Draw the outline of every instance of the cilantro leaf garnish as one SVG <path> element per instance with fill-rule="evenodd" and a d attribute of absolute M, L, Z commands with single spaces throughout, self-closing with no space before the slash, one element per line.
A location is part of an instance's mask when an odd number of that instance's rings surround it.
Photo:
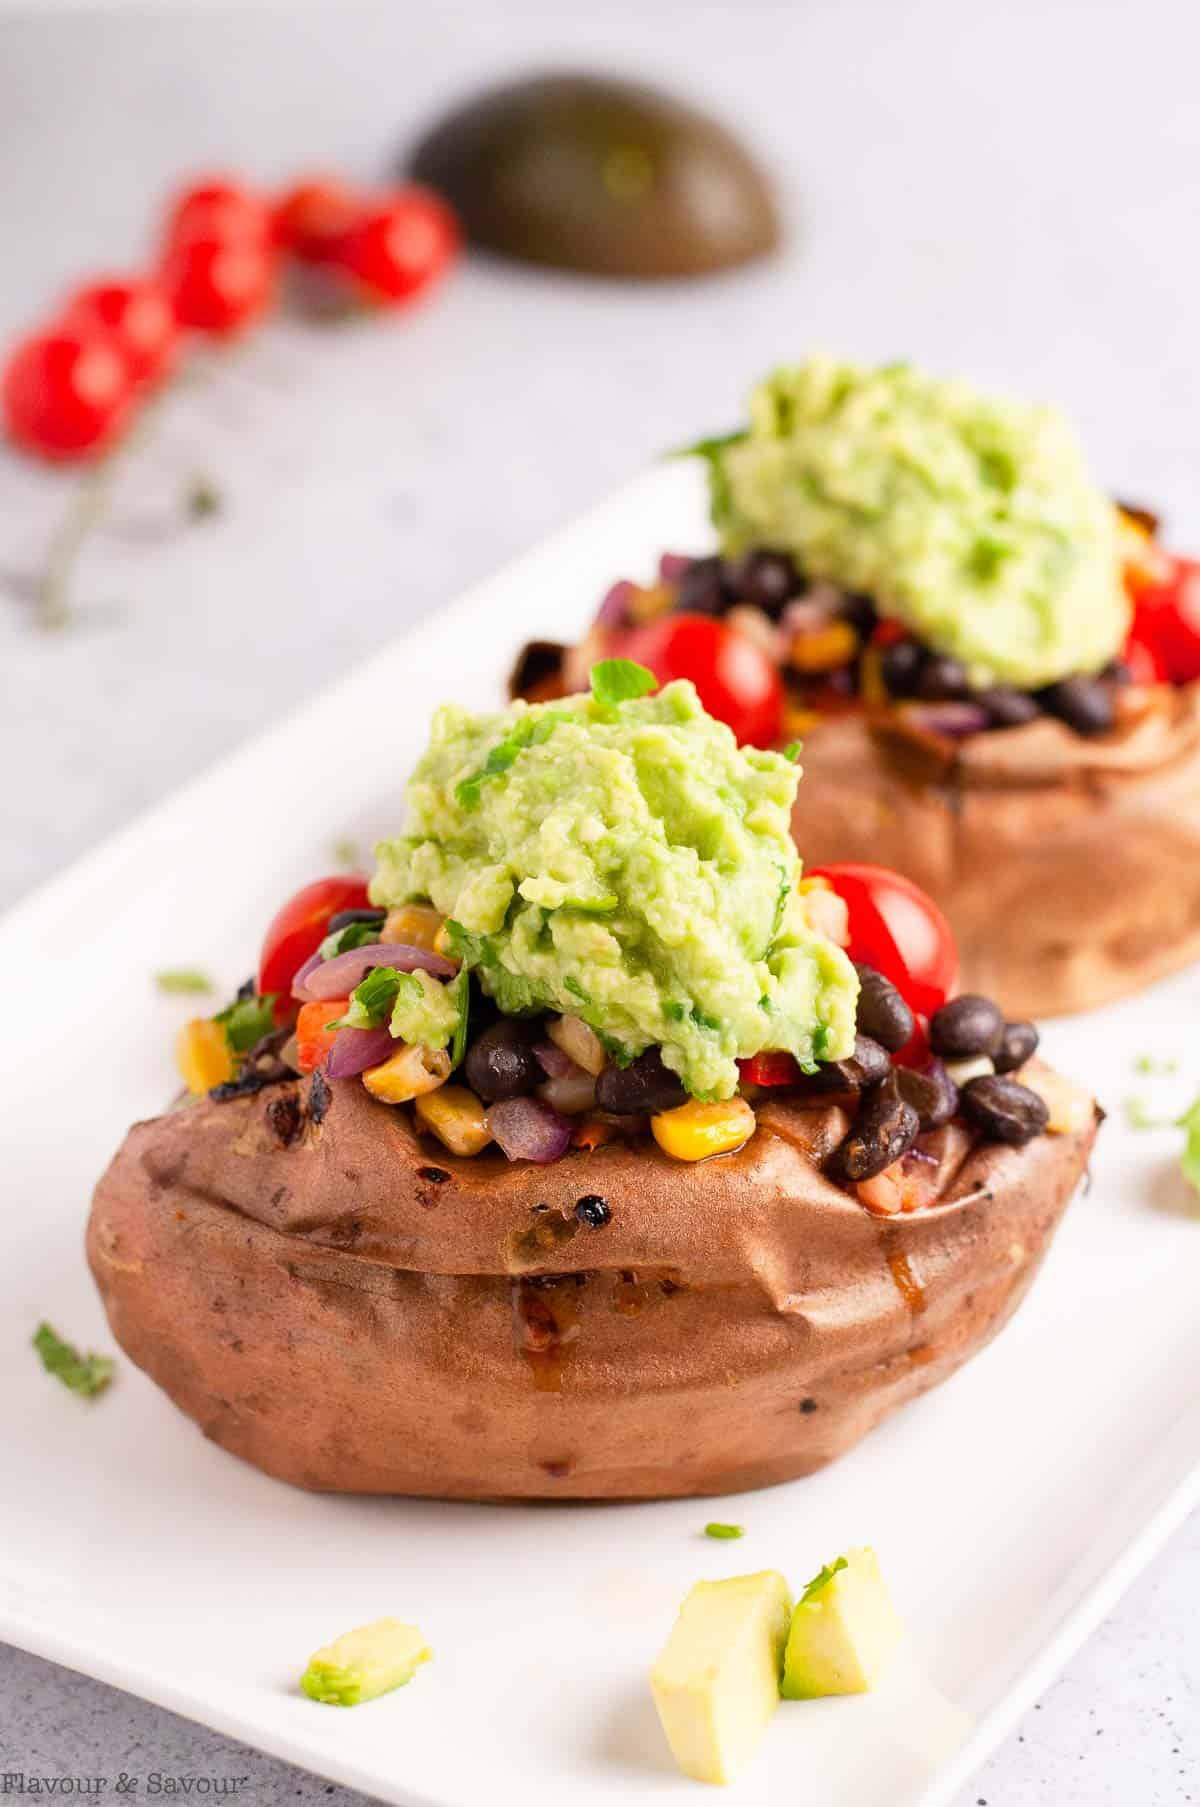
<path fill-rule="evenodd" d="M 277 994 L 238 996 L 223 1010 L 217 1013 L 213 1020 L 222 1026 L 231 1051 L 237 1054 L 245 1054 L 275 1028 L 274 1007 Z"/>
<path fill-rule="evenodd" d="M 402 974 L 390 966 L 372 967 L 350 994 L 350 1006 L 344 1016 L 329 1024 L 326 1028 L 371 1028 L 380 1026 L 389 1019 L 403 980 L 412 976 Z"/>
<path fill-rule="evenodd" d="M 70 1390 L 88 1398 L 94 1397 L 106 1389 L 112 1380 L 114 1369 L 114 1359 L 92 1353 L 85 1356 L 76 1348 L 60 1337 L 44 1320 L 33 1335 L 32 1342 L 47 1372 L 54 1375 Z"/>
<path fill-rule="evenodd" d="M 599 661 L 591 667 L 590 676 L 591 693 L 595 702 L 606 707 L 613 707 L 623 702 L 644 697 L 658 688 L 658 678 L 647 668 L 629 659 L 613 658 Z"/>
<path fill-rule="evenodd" d="M 322 960 L 326 961 L 338 955 L 379 941 L 381 924 L 378 920 L 352 922 L 326 936 L 318 949 Z"/>
<path fill-rule="evenodd" d="M 460 807 L 466 811 L 473 811 L 479 804 L 483 785 L 508 771 L 525 748 L 542 744 L 548 739 L 562 718 L 561 713 L 551 713 L 537 718 L 531 714 L 521 717 L 499 743 L 490 750 L 482 767 L 456 786 L 455 795 Z"/>
<path fill-rule="evenodd" d="M 783 750 L 783 757 L 793 764 L 797 763 L 803 748 L 802 740 L 796 739 L 789 743 Z"/>
<path fill-rule="evenodd" d="M 451 1049 L 452 1069 L 457 1069 L 465 1057 L 467 1046 L 470 998 L 470 977 L 468 969 L 464 966 L 454 980 L 449 983 L 448 988 L 458 1010 L 458 1022 L 454 1032 Z"/>
<path fill-rule="evenodd" d="M 158 989 L 167 995 L 197 995 L 210 993 L 214 988 L 212 979 L 203 971 L 193 968 L 164 969 L 155 974 L 155 983 Z"/>
<path fill-rule="evenodd" d="M 803 1605 L 815 1597 L 834 1577 L 840 1571 L 849 1567 L 846 1557 L 838 1557 L 832 1565 L 824 1565 L 818 1573 L 806 1586 L 801 1596 L 799 1604 Z"/>
<path fill-rule="evenodd" d="M 487 967 L 496 965 L 496 954 L 488 936 L 471 932 L 451 917 L 443 925 L 447 951 L 450 957 L 469 967 Z"/>

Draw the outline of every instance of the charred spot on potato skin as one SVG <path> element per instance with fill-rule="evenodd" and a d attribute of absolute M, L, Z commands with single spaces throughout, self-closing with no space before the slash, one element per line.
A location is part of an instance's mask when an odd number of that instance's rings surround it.
<path fill-rule="evenodd" d="M 440 1185 L 450 1182 L 451 1176 L 448 1171 L 435 1166 L 426 1166 L 418 1169 L 418 1177 L 432 1184 Z"/>
<path fill-rule="evenodd" d="M 808 1415 L 814 1412 L 818 1409 L 818 1403 L 813 1397 L 806 1397 L 799 1403 L 799 1409 L 802 1414 Z"/>
<path fill-rule="evenodd" d="M 521 1266 L 537 1262 L 572 1241 L 582 1227 L 574 1216 L 545 1209 L 540 1214 L 535 1206 L 532 1213 L 537 1219 L 526 1228 L 513 1231 L 507 1240 L 506 1259 L 509 1265 Z"/>
<path fill-rule="evenodd" d="M 578 1199 L 574 1208 L 576 1219 L 593 1229 L 601 1229 L 611 1221 L 612 1213 L 607 1201 L 599 1195 L 591 1194 Z"/>
<path fill-rule="evenodd" d="M 313 1072 L 308 1102 L 308 1113 L 310 1121 L 315 1125 L 320 1125 L 324 1120 L 328 1112 L 332 1098 L 330 1087 L 321 1070 L 317 1070 Z"/>
<path fill-rule="evenodd" d="M 539 1463 L 540 1468 L 551 1478 L 560 1479 L 568 1477 L 573 1466 L 573 1462 L 568 1459 L 560 1459 L 556 1460 L 544 1460 Z"/>
<path fill-rule="evenodd" d="M 288 1188 L 281 1184 L 270 1196 L 270 1204 L 274 1207 L 278 1207 L 287 1195 Z"/>
<path fill-rule="evenodd" d="M 293 1091 L 272 1098 L 267 1104 L 264 1114 L 267 1125 L 279 1143 L 285 1147 L 290 1146 L 300 1133 L 303 1122 L 303 1115 L 299 1101 Z"/>

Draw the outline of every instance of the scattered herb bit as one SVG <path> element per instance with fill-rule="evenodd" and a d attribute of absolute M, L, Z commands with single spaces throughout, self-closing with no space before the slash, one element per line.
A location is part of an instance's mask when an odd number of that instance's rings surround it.
<path fill-rule="evenodd" d="M 349 923 L 325 937 L 318 950 L 322 959 L 326 961 L 338 955 L 363 946 L 376 944 L 379 940 L 380 922 L 374 919 L 370 921 L 358 921 Z"/>
<path fill-rule="evenodd" d="M 1131 1095 L 1125 1099 L 1125 1110 L 1127 1122 L 1131 1128 L 1141 1131 L 1171 1127 L 1175 1120 L 1155 1114 L 1146 1098 L 1141 1095 Z"/>
<path fill-rule="evenodd" d="M 114 1359 L 92 1353 L 84 1356 L 72 1345 L 63 1340 L 48 1323 L 42 1321 L 32 1339 L 33 1347 L 37 1350 L 46 1371 L 56 1376 L 70 1390 L 84 1397 L 95 1397 L 106 1389 L 111 1382 L 114 1370 Z"/>
<path fill-rule="evenodd" d="M 812 1599 L 831 1581 L 838 1572 L 849 1567 L 846 1557 L 840 1557 L 831 1565 L 825 1565 L 807 1585 L 801 1597 L 800 1604 L 802 1605 Z"/>
<path fill-rule="evenodd" d="M 461 808 L 468 812 L 478 808 L 483 785 L 508 771 L 525 748 L 542 744 L 548 739 L 562 718 L 558 712 L 538 717 L 527 715 L 520 717 L 507 735 L 489 752 L 483 766 L 456 787 L 455 796 Z"/>
<path fill-rule="evenodd" d="M 449 983 L 448 989 L 458 1012 L 458 1019 L 451 1046 L 452 1069 L 457 1069 L 465 1057 L 467 1047 L 470 1001 L 470 976 L 467 968 L 463 967 L 455 979 Z"/>
<path fill-rule="evenodd" d="M 715 1540 L 727 1540 L 740 1539 L 745 1534 L 743 1525 L 714 1521 L 705 1525 L 705 1536 Z"/>
<path fill-rule="evenodd" d="M 337 865 L 350 870 L 357 870 L 361 864 L 361 855 L 358 843 L 351 837 L 341 837 L 334 841 L 331 850 L 333 860 Z"/>
<path fill-rule="evenodd" d="M 607 708 L 646 696 L 658 688 L 658 680 L 652 672 L 642 665 L 628 659 L 614 658 L 600 661 L 592 666 L 590 674 L 591 693 L 595 702 Z"/>
<path fill-rule="evenodd" d="M 1185 1132 L 1185 1144 L 1180 1160 L 1180 1170 L 1192 1188 L 1200 1193 L 1200 1097 L 1176 1122 Z"/>
<path fill-rule="evenodd" d="M 245 1054 L 275 1028 L 274 1009 L 277 994 L 239 996 L 212 1019 L 224 1028 L 226 1039 L 232 1052 L 239 1055 Z"/>
<path fill-rule="evenodd" d="M 993 580 L 1006 560 L 1012 555 L 1014 549 L 1011 543 L 993 535 L 981 534 L 976 539 L 967 558 L 967 566 L 971 575 L 981 582 L 986 583 Z"/>
<path fill-rule="evenodd" d="M 346 1027 L 363 1029 L 381 1026 L 390 1016 L 401 987 L 401 980 L 412 976 L 403 975 L 391 966 L 379 966 L 371 969 L 351 993 L 349 1009 L 344 1016 L 327 1025 L 329 1029 Z"/>
<path fill-rule="evenodd" d="M 803 747 L 802 740 L 797 739 L 790 742 L 783 750 L 783 757 L 792 763 L 797 763 Z"/>
<path fill-rule="evenodd" d="M 611 914 L 617 910 L 620 900 L 616 894 L 609 893 L 596 898 L 566 898 L 559 907 L 565 909 L 574 909 L 584 914 L 595 915 Z"/>
<path fill-rule="evenodd" d="M 189 968 L 164 969 L 155 974 L 155 983 L 158 989 L 167 995 L 197 995 L 211 993 L 214 988 L 212 979 L 201 970 Z"/>
<path fill-rule="evenodd" d="M 1160 1075 L 1169 1076 L 1178 1073 L 1179 1061 L 1174 1058 L 1161 1058 L 1147 1053 L 1136 1058 L 1134 1065 L 1135 1071 L 1145 1076 Z"/>
<path fill-rule="evenodd" d="M 220 492 L 212 482 L 205 478 L 197 478 L 189 488 L 186 499 L 186 509 L 189 516 L 196 520 L 208 518 L 220 512 L 222 505 L 222 497 Z"/>
<path fill-rule="evenodd" d="M 677 457 L 699 456 L 710 460 L 726 449 L 747 440 L 748 434 L 747 429 L 737 429 L 722 435 L 706 437 L 680 448 L 670 455 Z"/>
<path fill-rule="evenodd" d="M 487 967 L 496 965 L 496 956 L 488 937 L 471 932 L 454 919 L 450 918 L 443 925 L 447 951 L 450 957 L 469 967 Z"/>
<path fill-rule="evenodd" d="M 591 1002 L 590 996 L 572 975 L 566 975 L 563 979 L 564 989 L 581 1002 L 587 1004 Z"/>

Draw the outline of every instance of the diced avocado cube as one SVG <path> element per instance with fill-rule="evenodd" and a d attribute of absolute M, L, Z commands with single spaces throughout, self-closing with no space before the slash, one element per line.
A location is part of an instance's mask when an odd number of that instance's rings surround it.
<path fill-rule="evenodd" d="M 694 1585 L 685 1599 L 673 1629 L 651 1673 L 651 1686 L 660 1720 L 677 1764 L 688 1777 L 712 1783 L 726 1783 L 752 1753 L 778 1704 L 780 1672 L 792 1601 L 784 1577 L 772 1570 L 720 1581 L 703 1581 Z"/>
<path fill-rule="evenodd" d="M 795 1608 L 786 1646 L 782 1690 L 785 1699 L 799 1699 L 867 1692 L 877 1684 L 901 1636 L 901 1625 L 884 1584 L 873 1548 L 853 1549 L 822 1570 L 806 1588 Z"/>
<path fill-rule="evenodd" d="M 299 1684 L 302 1692 L 320 1703 L 352 1707 L 409 1683 L 419 1665 L 431 1659 L 432 1652 L 418 1630 L 393 1618 L 384 1618 L 344 1634 L 313 1654 Z"/>

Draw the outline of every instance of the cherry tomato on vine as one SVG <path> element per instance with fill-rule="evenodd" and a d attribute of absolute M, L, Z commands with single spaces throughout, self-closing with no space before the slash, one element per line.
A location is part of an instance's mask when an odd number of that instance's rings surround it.
<path fill-rule="evenodd" d="M 150 276 L 93 282 L 77 291 L 69 300 L 64 315 L 64 324 L 84 332 L 108 333 L 124 360 L 135 383 L 153 383 L 166 374 L 173 362 L 179 335 L 179 325 L 170 295 L 161 282 Z"/>
<path fill-rule="evenodd" d="M 275 240 L 281 247 L 302 262 L 323 263 L 336 256 L 347 234 L 363 217 L 368 205 L 355 191 L 335 178 L 315 177 L 297 184 L 287 191 L 276 204 L 273 215 Z"/>
<path fill-rule="evenodd" d="M 926 893 L 904 876 L 883 867 L 847 862 L 815 868 L 807 877 L 824 877 L 847 905 L 850 939 L 847 951 L 854 962 L 871 966 L 892 983 L 919 1017 L 930 1017 L 954 991 L 958 976 L 958 955 L 952 931 L 943 913 Z"/>
<path fill-rule="evenodd" d="M 432 283 L 441 273 L 459 249 L 460 233 L 454 214 L 438 196 L 420 187 L 407 188 L 385 203 L 370 208 L 343 236 L 332 259 L 368 298 L 384 305 L 412 298 Z"/>
<path fill-rule="evenodd" d="M 124 358 L 106 335 L 61 327 L 23 339 L 8 356 L 0 389 L 5 426 L 12 440 L 23 448 L 50 460 L 69 460 L 101 452 L 118 436 L 127 421 L 132 397 L 131 375 Z"/>
<path fill-rule="evenodd" d="M 330 919 L 341 911 L 364 908 L 368 904 L 366 880 L 358 875 L 338 875 L 318 879 L 301 888 L 281 907 L 267 929 L 261 952 L 257 984 L 258 994 L 277 994 L 276 1018 L 285 1019 L 292 1010 L 291 988 L 297 971 L 318 949 L 327 932 Z"/>
<path fill-rule="evenodd" d="M 185 326 L 223 336 L 236 334 L 260 315 L 269 304 L 274 290 L 275 258 L 273 248 L 264 241 L 235 241 L 196 237 L 178 242 L 168 253 L 162 268 L 162 280 L 172 299 L 179 321 Z"/>
<path fill-rule="evenodd" d="M 265 201 L 251 189 L 236 180 L 217 178 L 195 184 L 178 193 L 167 215 L 165 233 L 167 244 L 173 246 L 194 238 L 234 243 L 245 242 L 264 243 L 270 238 L 272 230 L 271 212 Z"/>
<path fill-rule="evenodd" d="M 643 626 L 614 631 L 607 646 L 611 656 L 631 659 L 651 670 L 662 685 L 679 678 L 691 679 L 707 712 L 730 726 L 739 743 L 770 747 L 780 736 L 784 695 L 779 672 L 769 655 L 753 641 L 718 618 L 685 613 L 670 614 Z"/>

